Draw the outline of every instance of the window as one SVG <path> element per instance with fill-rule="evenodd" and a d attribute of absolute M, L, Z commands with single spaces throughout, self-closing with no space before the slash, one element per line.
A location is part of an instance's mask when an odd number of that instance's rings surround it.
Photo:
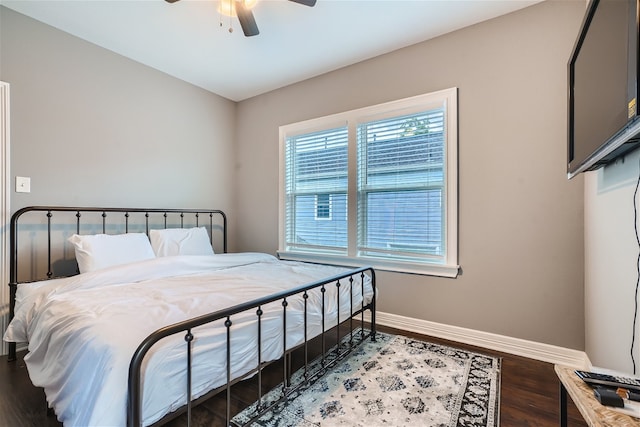
<path fill-rule="evenodd" d="M 331 194 L 316 194 L 315 220 L 332 220 L 331 201 Z"/>
<path fill-rule="evenodd" d="M 279 255 L 285 259 L 298 259 L 352 265 L 372 265 L 379 269 L 455 277 L 458 271 L 457 258 L 457 92 L 455 88 L 281 127 L 281 202 Z"/>

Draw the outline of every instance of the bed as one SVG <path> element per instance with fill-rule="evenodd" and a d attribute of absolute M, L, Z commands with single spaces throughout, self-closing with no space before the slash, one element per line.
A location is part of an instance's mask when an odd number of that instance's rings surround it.
<path fill-rule="evenodd" d="M 304 380 L 323 373 L 307 373 L 307 345 L 313 338 L 322 340 L 322 369 L 327 369 L 367 339 L 375 339 L 375 272 L 370 268 L 348 269 L 334 266 L 282 261 L 266 253 L 227 253 L 227 218 L 220 210 L 199 210 L 51 207 L 27 207 L 12 215 L 10 246 L 10 322 L 3 338 L 10 343 L 10 361 L 16 358 L 16 343 L 29 343 L 25 361 L 34 385 L 44 388 L 48 404 L 64 425 L 159 425 L 184 412 L 189 419 L 194 405 L 216 393 L 226 393 L 226 425 L 233 425 L 230 404 L 232 384 L 251 377 L 261 378 L 263 368 L 276 361 L 282 362 L 284 374 L 282 397 L 301 385 L 291 383 L 291 354 L 304 348 Z M 338 331 L 335 343 L 324 342 L 330 330 Z M 257 404 L 256 417 L 270 408 L 265 404 Z M 32 280 L 44 266 L 44 280 Z M 259 385 L 255 400 L 260 403 L 263 389 Z M 346 335 L 341 336 L 339 325 L 348 325 Z M 371 314 L 365 323 L 365 310 Z"/>

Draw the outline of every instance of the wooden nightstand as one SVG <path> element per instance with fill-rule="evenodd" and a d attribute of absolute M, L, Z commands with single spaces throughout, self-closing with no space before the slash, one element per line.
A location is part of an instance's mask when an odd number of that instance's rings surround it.
<path fill-rule="evenodd" d="M 555 371 L 560 381 L 560 427 L 567 427 L 567 394 L 569 395 L 585 420 L 590 427 L 621 427 L 632 426 L 636 427 L 640 426 L 640 418 L 633 417 L 612 409 L 599 403 L 594 394 L 593 389 L 581 380 L 575 373 L 575 368 L 559 365 L 555 365 Z"/>

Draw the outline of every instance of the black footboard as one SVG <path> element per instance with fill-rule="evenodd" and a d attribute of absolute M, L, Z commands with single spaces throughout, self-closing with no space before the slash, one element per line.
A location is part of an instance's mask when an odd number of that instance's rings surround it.
<path fill-rule="evenodd" d="M 258 383 L 257 408 L 253 421 L 305 383 L 291 384 L 291 370 L 290 355 L 294 348 L 288 348 L 286 336 L 287 326 L 287 308 L 292 298 L 302 298 L 304 302 L 304 342 L 294 347 L 304 347 L 304 382 L 316 377 L 323 372 L 307 372 L 309 361 L 308 347 L 310 339 L 317 338 L 322 339 L 322 370 L 325 371 L 343 358 L 367 338 L 375 339 L 376 332 L 375 313 L 375 272 L 371 267 L 365 267 L 253 301 L 248 302 L 223 310 L 162 328 L 147 337 L 135 352 L 130 365 L 129 374 L 127 426 L 141 426 L 143 421 L 142 408 L 142 366 L 149 351 L 162 339 L 176 335 L 184 337 L 186 379 L 185 390 L 188 397 L 186 406 L 178 413 L 170 414 L 157 424 L 161 424 L 176 416 L 185 412 L 190 422 L 192 409 L 196 400 L 192 394 L 192 352 L 194 337 L 194 328 L 223 319 L 226 330 L 226 384 L 211 391 L 205 397 L 221 392 L 226 393 L 226 426 L 233 425 L 231 419 L 231 386 L 238 381 L 256 375 Z M 279 301 L 282 307 L 282 328 L 284 332 L 282 355 L 284 377 L 282 395 L 281 399 L 268 405 L 262 404 L 262 369 L 271 362 L 262 360 L 262 330 L 261 326 L 262 306 Z M 232 327 L 235 314 L 255 312 L 256 326 L 255 337 L 258 348 L 257 355 L 253 369 L 234 379 L 231 372 L 232 357 L 231 353 Z M 326 291 L 330 286 L 339 287 L 349 286 L 351 295 L 350 310 L 351 315 L 346 319 L 340 319 L 338 308 L 336 322 L 337 337 L 332 355 L 327 353 L 325 335 L 330 328 L 325 326 Z M 322 326 L 320 335 L 316 337 L 307 336 L 307 302 L 309 293 L 314 289 L 322 293 Z M 370 277 L 373 296 L 369 304 L 353 304 L 354 286 L 361 286 L 360 295 L 365 296 L 365 276 Z M 345 341 L 340 335 L 340 325 L 348 323 L 349 336 Z M 364 327 L 366 310 L 370 310 L 370 329 L 366 333 Z M 354 339 L 354 328 L 360 326 L 358 339 Z M 337 308 L 341 306 L 340 301 L 336 301 Z M 336 297 L 340 299 L 340 292 L 336 292 Z M 340 347 L 341 340 L 347 344 Z M 356 285 L 354 277 L 360 279 Z"/>

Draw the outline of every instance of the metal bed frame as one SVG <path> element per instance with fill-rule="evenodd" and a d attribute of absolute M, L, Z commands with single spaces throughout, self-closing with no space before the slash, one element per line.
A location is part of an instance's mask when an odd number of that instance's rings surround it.
<path fill-rule="evenodd" d="M 375 271 L 370 267 L 363 267 L 311 283 L 161 328 L 151 334 L 139 345 L 130 362 L 128 385 L 127 426 L 142 426 L 142 366 L 146 355 L 158 341 L 170 336 L 182 334 L 185 345 L 185 366 L 187 377 L 185 388 L 188 398 L 185 407 L 166 415 L 153 425 L 161 425 L 186 412 L 189 426 L 191 423 L 191 411 L 194 406 L 220 392 L 226 392 L 226 425 L 238 425 L 232 421 L 231 406 L 231 385 L 255 375 L 258 382 L 258 394 L 256 402 L 256 410 L 248 424 L 254 421 L 291 393 L 319 377 L 345 357 L 368 338 L 375 341 L 376 332 L 375 309 L 376 296 Z M 54 278 L 52 267 L 52 219 L 55 213 L 67 213 L 75 216 L 75 233 L 81 234 L 81 218 L 88 213 L 99 214 L 101 224 L 93 225 L 104 234 L 108 234 L 111 217 L 115 216 L 121 231 L 125 233 L 136 231 L 148 234 L 151 228 L 202 226 L 208 227 L 211 243 L 214 243 L 214 230 L 222 232 L 223 253 L 227 253 L 227 217 L 221 210 L 201 209 L 163 209 L 33 206 L 23 208 L 15 212 L 11 218 L 10 255 L 10 302 L 9 321 L 14 317 L 16 291 L 19 284 L 18 259 L 19 218 L 28 213 L 40 213 L 46 215 L 47 255 L 47 267 L 46 278 Z M 226 330 L 226 384 L 194 399 L 192 393 L 192 343 L 194 339 L 194 328 L 223 319 Z M 284 337 L 281 361 L 283 365 L 283 378 L 281 394 L 278 400 L 268 403 L 263 401 L 262 384 L 262 369 L 275 362 L 261 361 L 261 349 L 262 333 L 261 326 L 262 306 L 279 301 L 281 302 Z M 238 378 L 231 378 L 231 329 L 234 315 L 247 312 L 254 310 L 257 321 L 258 358 L 252 370 Z M 349 286 L 351 298 L 350 316 L 346 319 L 340 319 L 338 310 L 335 329 L 336 341 L 332 349 L 326 350 L 327 336 L 332 329 L 325 328 L 325 293 L 328 286 Z M 318 288 L 322 295 L 322 329 L 318 337 L 321 341 L 320 368 L 312 372 L 309 367 L 309 341 L 316 337 L 307 337 L 307 306 L 308 292 Z M 304 342 L 294 348 L 286 348 L 286 320 L 287 300 L 294 297 L 302 298 L 304 302 Z M 360 277 L 361 295 L 364 295 L 364 275 L 369 275 L 373 292 L 372 303 L 353 307 L 354 277 Z M 302 348 L 304 361 L 302 381 L 292 384 L 292 352 Z M 16 360 L 16 343 L 9 343 L 9 361 Z M 130 220 L 131 215 L 144 216 L 143 223 L 134 224 Z M 368 309 L 370 313 L 370 330 L 365 329 L 365 313 Z M 348 332 L 340 337 L 340 324 L 348 325 Z M 160 222 L 150 220 L 152 216 L 161 216 Z M 179 221 L 168 221 L 170 216 L 179 217 Z M 335 293 L 340 307 L 339 292 Z M 201 225 L 201 217 L 207 223 Z M 359 325 L 359 332 L 354 331 Z"/>

